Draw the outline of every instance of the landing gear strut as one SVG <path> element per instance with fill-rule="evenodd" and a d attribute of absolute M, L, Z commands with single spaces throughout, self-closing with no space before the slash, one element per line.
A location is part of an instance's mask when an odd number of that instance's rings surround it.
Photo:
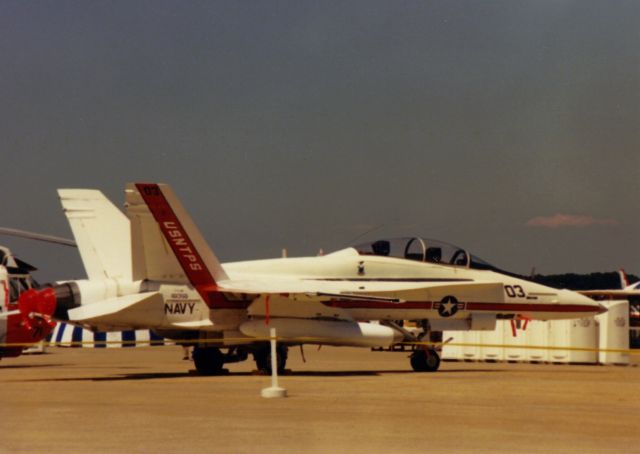
<path fill-rule="evenodd" d="M 253 352 L 254 359 L 258 370 L 271 376 L 271 351 L 270 344 L 265 344 L 257 347 Z M 277 371 L 280 375 L 284 372 L 288 355 L 288 350 L 287 346 L 281 345 L 277 345 Z"/>
<path fill-rule="evenodd" d="M 199 375 L 217 375 L 222 372 L 224 364 L 224 356 L 218 347 L 203 347 L 195 346 L 193 350 L 192 357 L 197 371 Z"/>
<path fill-rule="evenodd" d="M 412 367 L 414 371 L 419 372 L 434 372 L 438 370 L 440 363 L 440 358 L 438 354 L 435 350 L 431 349 L 419 349 L 414 351 L 410 357 L 410 362 Z"/>
<path fill-rule="evenodd" d="M 440 365 L 440 357 L 437 351 L 434 348 L 426 346 L 428 345 L 417 346 L 410 357 L 410 363 L 414 371 L 419 372 L 433 372 L 437 371 Z M 427 341 L 432 344 L 442 342 L 442 331 L 432 331 L 428 320 L 422 320 L 420 324 L 423 330 L 423 334 L 419 337 L 421 341 Z"/>

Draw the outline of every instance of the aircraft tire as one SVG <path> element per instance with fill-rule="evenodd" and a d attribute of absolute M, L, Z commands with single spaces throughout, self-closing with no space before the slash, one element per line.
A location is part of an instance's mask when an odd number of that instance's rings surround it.
<path fill-rule="evenodd" d="M 435 350 L 417 350 L 410 356 L 410 362 L 412 367 L 414 371 L 419 372 L 434 372 L 438 370 L 440 363 L 440 358 L 438 354 Z"/>
<path fill-rule="evenodd" d="M 258 346 L 257 348 L 253 353 L 257 369 L 262 372 L 271 375 L 271 349 L 269 344 Z M 280 374 L 285 371 L 286 363 L 288 356 L 288 348 L 283 345 L 277 345 L 277 363 L 278 373 Z"/>
<path fill-rule="evenodd" d="M 222 372 L 224 364 L 224 356 L 218 347 L 201 347 L 195 346 L 192 355 L 196 369 L 199 375 L 217 375 Z"/>

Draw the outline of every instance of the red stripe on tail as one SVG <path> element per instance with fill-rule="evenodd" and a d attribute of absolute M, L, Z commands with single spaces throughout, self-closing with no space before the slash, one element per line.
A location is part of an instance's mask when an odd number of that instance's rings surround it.
<path fill-rule="evenodd" d="M 202 258 L 170 204 L 158 184 L 134 184 L 153 216 L 191 285 L 196 289 L 207 306 L 212 309 L 246 309 L 252 300 L 231 300 L 218 290 L 215 279 Z"/>
<path fill-rule="evenodd" d="M 136 184 L 136 187 L 149 208 L 187 277 L 190 283 L 197 288 L 201 286 L 215 286 L 216 282 L 186 232 L 176 215 L 157 184 Z"/>
<path fill-rule="evenodd" d="M 216 281 L 206 266 L 201 256 L 195 247 L 175 213 L 157 184 L 135 184 L 138 190 L 153 216 L 166 240 L 169 244 L 175 256 L 192 286 L 196 289 L 208 307 L 212 309 L 229 307 L 238 308 L 238 304 L 228 301 L 223 294 L 217 291 Z"/>

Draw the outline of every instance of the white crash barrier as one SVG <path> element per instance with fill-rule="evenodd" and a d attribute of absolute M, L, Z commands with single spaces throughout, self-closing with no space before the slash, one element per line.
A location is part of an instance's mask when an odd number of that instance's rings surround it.
<path fill-rule="evenodd" d="M 599 323 L 599 348 L 609 350 L 629 350 L 629 303 L 625 300 L 618 300 L 616 301 L 601 302 L 608 310 L 607 312 L 596 316 Z M 624 352 L 599 351 L 598 361 L 602 364 L 608 364 L 625 365 L 629 364 L 629 354 Z"/>
<path fill-rule="evenodd" d="M 485 345 L 481 347 L 481 359 L 485 361 L 500 361 L 504 360 L 505 350 L 502 346 L 505 342 L 505 334 L 503 329 L 499 329 L 499 326 L 496 326 L 496 329 L 492 331 L 483 332 L 481 336 Z"/>
<path fill-rule="evenodd" d="M 505 344 L 512 347 L 505 348 L 504 357 L 505 360 L 510 362 L 525 361 L 528 353 L 527 350 L 519 347 L 526 345 L 526 339 L 520 334 L 525 331 L 518 330 L 515 338 L 513 335 L 510 321 L 502 321 L 500 322 L 505 342 Z M 531 327 L 531 323 L 528 324 L 527 329 L 528 331 Z"/>
<path fill-rule="evenodd" d="M 548 322 L 548 332 L 549 338 L 548 345 L 552 347 L 568 347 L 568 349 L 552 349 L 548 350 L 548 361 L 556 363 L 589 364 L 597 363 L 597 353 L 595 350 L 598 344 L 598 331 L 596 321 L 592 318 L 586 318 L 582 319 Z"/>
<path fill-rule="evenodd" d="M 564 349 L 560 349 L 557 347 L 571 347 L 571 340 L 570 327 L 567 321 L 561 321 L 547 322 L 548 328 L 548 334 L 547 346 L 556 348 L 548 350 L 548 361 L 554 363 L 569 363 L 569 350 Z M 596 348 L 595 344 L 586 347 Z M 526 335 L 523 332 L 523 339 Z"/>
<path fill-rule="evenodd" d="M 547 322 L 535 321 L 529 322 L 525 330 L 519 328 L 514 338 L 510 321 L 502 320 L 497 322 L 496 330 L 492 332 L 482 331 L 445 331 L 443 335 L 444 340 L 451 338 L 451 342 L 443 347 L 442 358 L 446 360 L 470 360 L 524 362 L 543 362 L 577 364 L 614 364 L 623 365 L 629 363 L 629 354 L 624 352 L 610 352 L 605 350 L 629 350 L 629 306 L 627 301 L 602 302 L 610 311 L 592 318 L 552 321 Z M 544 348 L 526 348 L 532 346 Z"/>
<path fill-rule="evenodd" d="M 462 355 L 464 360 L 481 360 L 480 348 L 478 345 L 481 343 L 482 335 L 487 332 L 471 331 L 463 331 L 464 335 L 462 336 L 464 340 L 463 343 L 471 345 L 463 346 Z"/>
<path fill-rule="evenodd" d="M 549 347 L 549 336 L 550 324 L 545 322 L 530 322 L 527 327 L 526 332 L 526 339 L 522 334 L 520 338 L 524 346 L 526 340 L 526 344 L 534 346 Z M 549 361 L 550 351 L 546 349 L 524 349 L 524 361 L 536 363 L 543 363 Z"/>
<path fill-rule="evenodd" d="M 458 360 L 462 358 L 463 347 L 456 343 L 463 342 L 458 338 L 458 334 L 463 332 L 444 331 L 443 334 L 443 339 L 445 342 L 450 339 L 453 344 L 445 344 L 442 350 L 441 355 L 442 360 Z"/>

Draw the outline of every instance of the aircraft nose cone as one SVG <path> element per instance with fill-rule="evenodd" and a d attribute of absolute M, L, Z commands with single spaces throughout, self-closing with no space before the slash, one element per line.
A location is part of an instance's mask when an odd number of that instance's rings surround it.
<path fill-rule="evenodd" d="M 580 308 L 578 311 L 588 313 L 595 315 L 600 314 L 607 311 L 607 310 L 603 305 L 592 299 L 586 296 L 580 294 L 574 291 L 564 290 L 561 295 L 562 300 L 569 304 L 577 306 L 576 309 Z"/>

